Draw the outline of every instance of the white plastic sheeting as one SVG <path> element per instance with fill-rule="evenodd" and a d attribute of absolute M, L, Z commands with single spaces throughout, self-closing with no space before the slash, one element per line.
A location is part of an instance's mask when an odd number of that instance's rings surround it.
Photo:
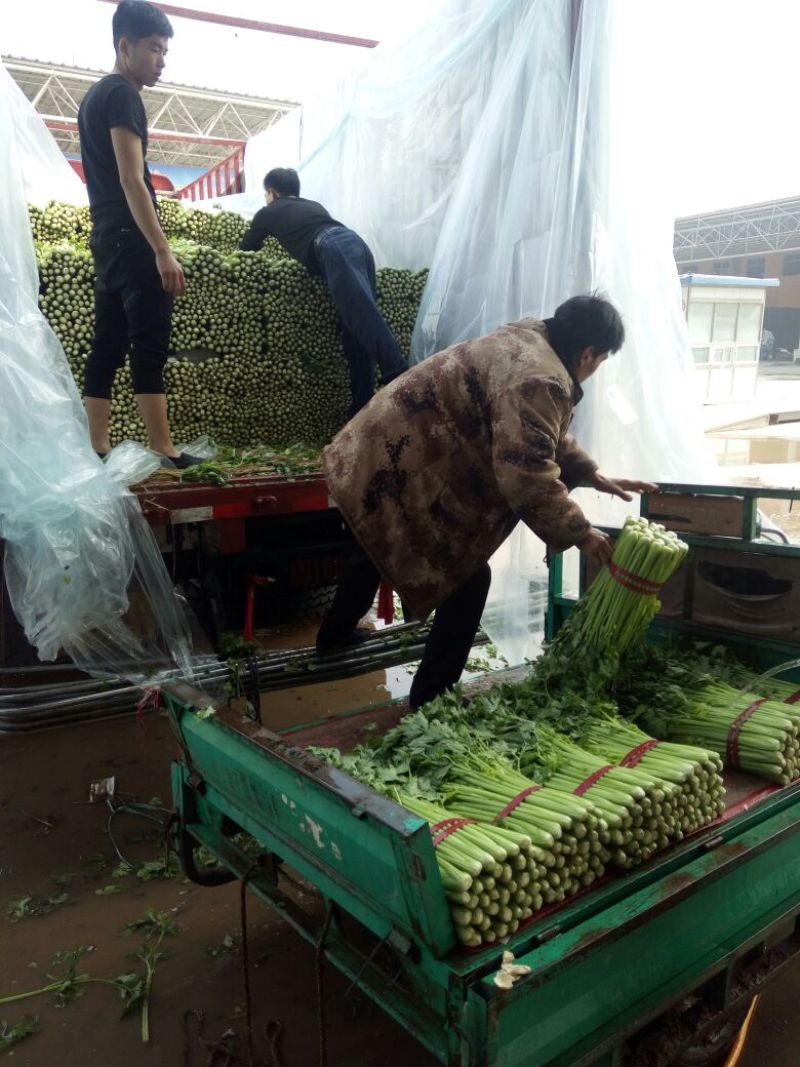
<path fill-rule="evenodd" d="M 16 143 L 22 165 L 22 176 L 27 201 L 43 208 L 50 199 L 81 206 L 89 203 L 85 185 L 67 161 L 52 136 L 44 129 L 42 120 L 33 106 L 2 64 L 0 64 L 0 81 L 2 85 L 2 92 L 12 116 L 16 134 Z"/>
<path fill-rule="evenodd" d="M 82 669 L 92 673 L 121 674 L 140 681 L 167 671 L 191 674 L 190 621 L 174 591 L 156 543 L 134 497 L 124 486 L 152 472 L 159 460 L 133 442 L 115 449 L 105 466 L 92 451 L 81 401 L 61 345 L 38 308 L 38 278 L 26 204 L 25 172 L 33 155 L 48 159 L 52 139 L 41 120 L 19 104 L 19 90 L 4 70 L 0 79 L 0 187 L 0 232 L 0 451 L 0 535 L 6 542 L 4 569 L 11 602 L 27 636 L 43 660 L 52 660 L 63 650 Z"/>
<path fill-rule="evenodd" d="M 431 268 L 412 347 L 415 360 L 529 314 L 547 316 L 569 295 L 600 289 L 616 303 L 625 318 L 628 342 L 589 383 L 574 424 L 575 433 L 607 474 L 674 481 L 714 479 L 715 471 L 705 447 L 693 385 L 693 371 L 672 252 L 672 215 L 667 194 L 671 148 L 667 135 L 667 56 L 658 55 L 659 20 L 671 17 L 668 3 L 641 5 L 632 0 L 453 0 L 411 39 L 392 49 L 377 49 L 369 66 L 337 96 L 338 114 L 321 135 L 322 115 L 304 108 L 303 195 L 323 201 L 333 215 L 363 234 L 381 264 Z M 492 561 L 494 580 L 484 623 L 513 662 L 535 653 L 530 633 L 541 634 L 546 548 L 520 527 Z M 582 491 L 584 503 L 595 522 L 620 516 L 610 500 Z M 285 161 L 258 155 L 261 171 Z"/>

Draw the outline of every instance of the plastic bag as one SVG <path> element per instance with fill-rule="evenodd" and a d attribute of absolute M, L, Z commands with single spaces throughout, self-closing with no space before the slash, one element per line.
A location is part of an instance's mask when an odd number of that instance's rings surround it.
<path fill-rule="evenodd" d="M 179 452 L 185 452 L 192 456 L 205 460 L 213 459 L 218 454 L 218 448 L 214 441 L 206 435 L 201 436 L 188 443 L 181 443 L 176 446 Z"/>
<path fill-rule="evenodd" d="M 127 487 L 139 484 L 143 482 L 161 467 L 161 456 L 137 442 L 126 439 L 113 448 L 104 461 L 105 469 L 109 476 L 121 486 Z"/>
<path fill-rule="evenodd" d="M 16 133 L 17 148 L 23 165 L 22 172 L 26 201 L 43 208 L 51 199 L 79 206 L 89 203 L 86 187 L 78 175 L 70 165 L 51 135 L 42 136 L 43 123 L 36 110 L 3 65 L 2 68 L 2 93 L 6 99 Z"/>
<path fill-rule="evenodd" d="M 52 660 L 63 650 L 85 672 L 126 676 L 138 680 L 192 672 L 191 625 L 182 602 L 175 594 L 155 540 L 134 496 L 121 484 L 135 467 L 135 480 L 153 465 L 143 448 L 121 446 L 107 468 L 92 451 L 81 401 L 61 345 L 38 308 L 38 281 L 23 178 L 32 140 L 43 150 L 51 136 L 40 119 L 25 114 L 24 130 L 19 130 L 18 89 L 4 70 L 0 83 L 0 138 L 5 148 L 0 157 L 0 230 L 0 397 L 0 535 L 5 541 L 5 577 L 13 609 L 42 660 Z"/>

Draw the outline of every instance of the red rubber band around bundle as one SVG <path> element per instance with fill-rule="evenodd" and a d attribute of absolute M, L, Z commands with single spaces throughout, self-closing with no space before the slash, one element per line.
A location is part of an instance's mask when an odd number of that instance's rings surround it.
<path fill-rule="evenodd" d="M 800 702 L 800 690 L 799 690 L 787 697 L 784 702 L 788 704 L 795 704 Z"/>
<path fill-rule="evenodd" d="M 148 685 L 143 687 L 143 694 L 136 706 L 136 723 L 142 730 L 144 727 L 144 718 L 145 712 L 149 710 L 158 711 L 161 707 L 161 691 L 159 686 L 155 685 Z"/>
<path fill-rule="evenodd" d="M 631 768 L 635 767 L 640 761 L 646 753 L 660 743 L 657 739 L 650 739 L 646 741 L 630 750 L 619 762 L 620 766 Z"/>
<path fill-rule="evenodd" d="M 430 827 L 434 847 L 438 847 L 446 838 L 459 829 L 465 826 L 474 824 L 475 820 L 464 818 L 451 818 L 442 821 Z"/>
<path fill-rule="evenodd" d="M 726 745 L 726 754 L 728 765 L 735 769 L 739 769 L 739 751 L 738 742 L 741 731 L 745 723 L 760 706 L 765 702 L 767 698 L 760 698 L 742 711 L 733 722 L 729 730 Z"/>
<path fill-rule="evenodd" d="M 608 568 L 611 575 L 617 582 L 630 591 L 643 595 L 654 595 L 658 593 L 664 583 L 653 582 L 623 568 L 612 561 L 608 563 Z"/>
<path fill-rule="evenodd" d="M 577 796 L 582 796 L 603 777 L 610 771 L 616 769 L 615 765 L 607 765 L 597 770 L 572 791 Z"/>
<path fill-rule="evenodd" d="M 515 810 L 521 803 L 528 796 L 542 788 L 541 785 L 535 784 L 528 787 L 515 796 L 492 820 L 492 824 L 497 824 L 501 820 L 505 818 Z"/>

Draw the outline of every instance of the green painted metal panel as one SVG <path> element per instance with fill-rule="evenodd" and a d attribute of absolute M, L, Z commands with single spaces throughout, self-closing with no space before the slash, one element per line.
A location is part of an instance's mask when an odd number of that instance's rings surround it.
<path fill-rule="evenodd" d="M 294 761 L 290 749 L 282 760 L 214 718 L 198 719 L 193 708 L 167 691 L 166 698 L 183 745 L 190 754 L 190 772 L 201 776 L 206 801 L 258 838 L 269 835 L 269 847 L 316 884 L 324 883 L 325 891 L 383 937 L 388 923 L 414 940 L 422 940 L 437 956 L 448 952 L 455 940 L 427 823 L 327 767 L 328 786 L 303 766 L 303 753 Z M 352 787 L 349 795 L 335 791 L 335 783 L 340 779 Z"/>
<path fill-rule="evenodd" d="M 489 976 L 471 993 L 472 1028 L 485 1033 L 487 1067 L 565 1067 L 658 1006 L 668 1004 L 696 986 L 699 977 L 772 918 L 800 908 L 800 830 L 797 804 L 724 844 L 539 947 L 518 960 L 531 966 L 533 972 L 507 993 L 496 988 Z"/>

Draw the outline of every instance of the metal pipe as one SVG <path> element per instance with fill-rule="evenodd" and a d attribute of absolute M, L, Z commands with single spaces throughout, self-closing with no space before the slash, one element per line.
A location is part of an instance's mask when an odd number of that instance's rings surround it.
<path fill-rule="evenodd" d="M 176 17 L 216 24 L 234 28 L 251 30 L 358 47 L 373 48 L 380 43 L 376 40 L 273 23 L 193 9 L 179 7 L 171 4 L 154 3 L 163 13 Z M 117 4 L 120 0 L 103 0 L 104 2 Z"/>
<path fill-rule="evenodd" d="M 412 623 L 378 632 L 362 644 L 338 656 L 319 660 L 313 646 L 293 650 L 281 649 L 258 658 L 258 685 L 260 693 L 347 678 L 413 661 L 422 655 L 429 629 Z M 56 684 L 17 689 L 0 690 L 0 734 L 29 732 L 33 730 L 110 718 L 134 711 L 141 697 L 141 687 L 121 680 L 85 679 L 60 686 Z M 199 666 L 195 680 L 198 687 L 222 686 L 230 678 L 228 663 L 214 661 Z M 314 660 L 314 670 L 286 671 L 286 666 L 293 660 L 306 658 Z M 485 644 L 489 638 L 479 631 L 474 644 Z M 412 632 L 415 639 L 402 641 L 401 636 Z"/>
<path fill-rule="evenodd" d="M 247 142 L 241 139 L 217 137 L 173 131 L 152 129 L 148 131 L 148 139 L 156 141 L 170 141 L 194 143 L 212 145 L 241 147 L 245 146 Z M 46 125 L 51 130 L 71 132 L 78 132 L 78 127 L 77 119 L 73 120 L 54 116 L 42 115 Z"/>

